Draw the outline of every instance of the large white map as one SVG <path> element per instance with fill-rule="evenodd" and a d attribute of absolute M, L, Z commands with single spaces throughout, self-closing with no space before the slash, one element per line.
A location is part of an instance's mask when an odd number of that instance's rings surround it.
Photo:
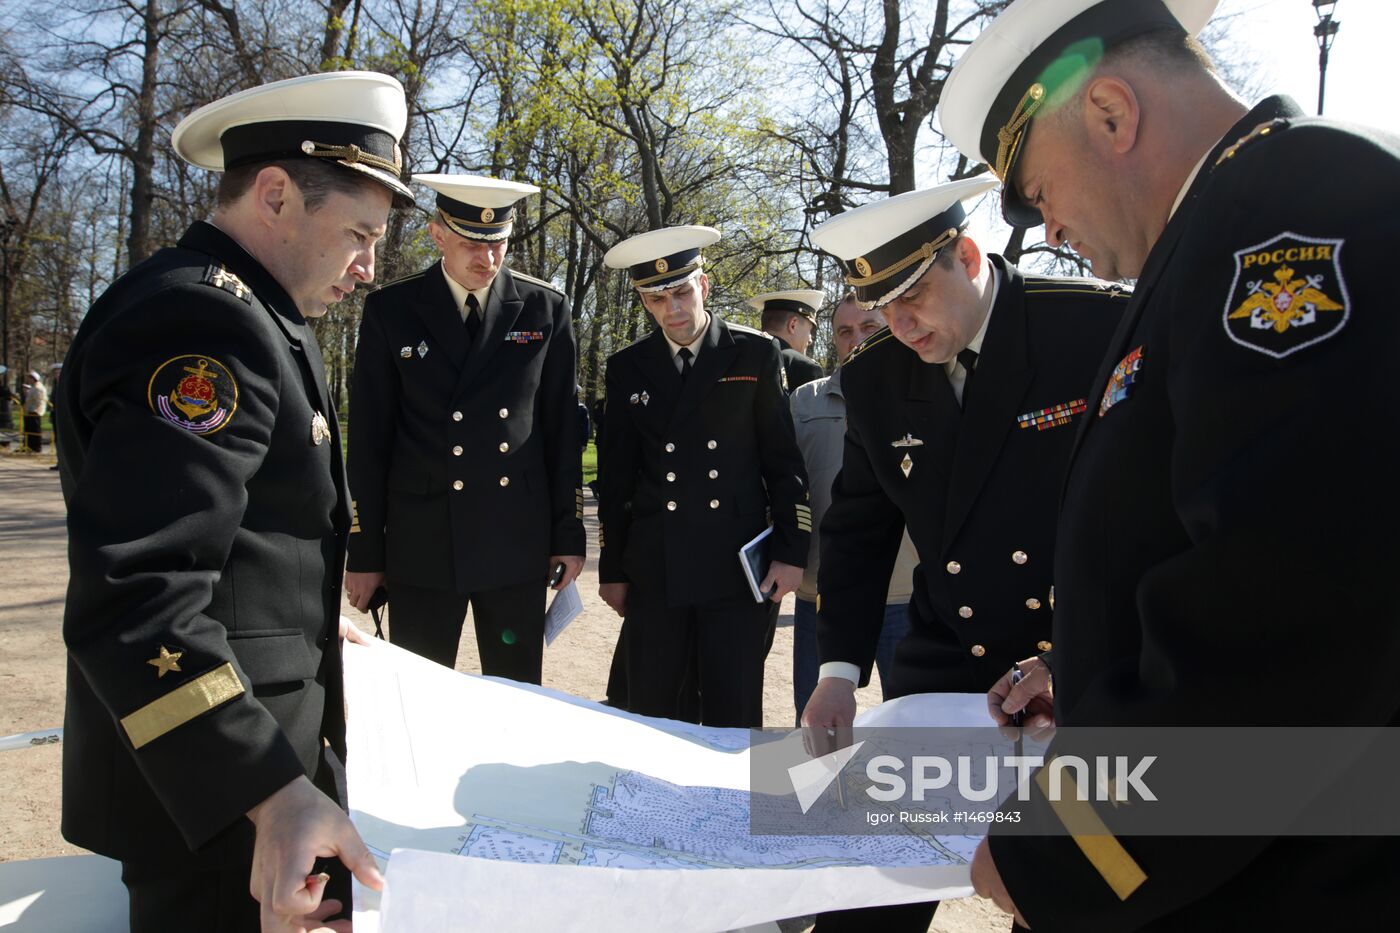
<path fill-rule="evenodd" d="M 750 788 L 749 731 L 712 729 L 627 714 L 545 689 L 456 673 L 379 641 L 369 646 L 345 645 L 351 816 L 389 878 L 385 897 L 357 887 L 355 929 L 395 931 L 444 929 L 615 930 L 624 915 L 629 929 L 722 930 L 827 909 L 962 896 L 970 893 L 966 866 L 977 838 L 913 833 L 898 835 L 756 835 L 750 832 L 751 799 L 763 805 L 764 793 L 791 796 L 792 787 Z"/>

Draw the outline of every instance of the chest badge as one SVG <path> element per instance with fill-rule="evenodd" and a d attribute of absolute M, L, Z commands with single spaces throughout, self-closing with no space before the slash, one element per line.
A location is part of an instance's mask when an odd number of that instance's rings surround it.
<path fill-rule="evenodd" d="M 1265 242 L 1234 252 L 1235 274 L 1225 307 L 1223 324 L 1230 341 L 1278 360 L 1333 336 L 1345 325 L 1350 312 L 1347 288 L 1338 260 L 1344 240 L 1311 238 L 1286 231 Z"/>
<path fill-rule="evenodd" d="M 1033 427 L 1039 432 L 1068 423 L 1076 416 L 1087 410 L 1087 399 L 1080 398 L 1043 409 L 1027 412 L 1017 416 L 1017 425 L 1022 429 Z"/>
<path fill-rule="evenodd" d="M 906 479 L 910 476 L 914 464 L 910 455 L 906 453 L 901 461 L 899 465 L 902 472 Z"/>
<path fill-rule="evenodd" d="M 317 411 L 313 416 L 311 422 L 311 438 L 314 445 L 319 446 L 325 441 L 330 438 L 330 430 L 327 420 L 321 412 Z"/>
<path fill-rule="evenodd" d="M 923 446 L 924 442 L 920 439 L 913 437 L 911 433 L 906 433 L 903 437 L 891 442 L 891 446 L 895 448 L 910 448 Z M 906 469 L 906 476 L 908 472 Z"/>
<path fill-rule="evenodd" d="M 1110 378 L 1099 407 L 1098 416 L 1103 417 L 1109 409 L 1130 397 L 1140 376 L 1144 362 L 1143 345 L 1133 350 L 1116 365 Z"/>
<path fill-rule="evenodd" d="M 410 346 L 404 346 L 399 350 L 401 358 L 406 359 L 411 359 L 413 352 L 413 348 Z"/>
<path fill-rule="evenodd" d="M 644 406 L 648 406 L 650 399 L 649 393 L 646 391 L 639 393 L 633 393 L 630 397 L 629 402 L 634 405 L 639 403 Z"/>
<path fill-rule="evenodd" d="M 429 348 L 425 341 L 421 341 L 417 348 L 417 352 L 420 359 L 425 357 Z"/>

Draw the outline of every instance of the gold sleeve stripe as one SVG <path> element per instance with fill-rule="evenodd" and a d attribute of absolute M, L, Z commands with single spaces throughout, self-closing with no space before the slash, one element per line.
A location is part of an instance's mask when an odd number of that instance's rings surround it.
<path fill-rule="evenodd" d="M 121 722 L 134 748 L 138 749 L 195 718 L 244 693 L 244 688 L 231 663 L 227 663 L 190 681 L 123 718 Z"/>
<path fill-rule="evenodd" d="M 1063 823 L 1082 852 L 1122 902 L 1132 894 L 1146 881 L 1147 875 L 1107 827 L 1089 802 L 1079 799 L 1078 789 L 1068 769 L 1061 772 L 1061 793 L 1064 799 L 1058 801 L 1050 800 L 1051 807 Z M 1035 781 L 1049 800 L 1049 766 L 1039 770 Z"/>

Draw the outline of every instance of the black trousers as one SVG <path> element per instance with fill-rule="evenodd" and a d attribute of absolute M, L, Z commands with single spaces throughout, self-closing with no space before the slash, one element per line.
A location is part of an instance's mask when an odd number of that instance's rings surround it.
<path fill-rule="evenodd" d="M 43 445 L 42 417 L 38 415 L 25 414 L 22 419 L 25 449 L 35 452 L 41 452 Z"/>
<path fill-rule="evenodd" d="M 686 607 L 667 607 L 664 592 L 633 584 L 628 591 L 625 622 L 626 709 L 634 713 L 680 719 L 719 727 L 757 727 L 762 725 L 763 670 L 768 634 L 769 610 L 746 594 Z M 697 711 L 691 698 L 698 689 L 699 707 Z"/>
<path fill-rule="evenodd" d="M 388 641 L 449 667 L 454 667 L 465 617 L 470 604 L 483 673 L 535 684 L 541 683 L 546 586 L 540 581 L 463 595 L 457 592 L 390 583 Z"/>

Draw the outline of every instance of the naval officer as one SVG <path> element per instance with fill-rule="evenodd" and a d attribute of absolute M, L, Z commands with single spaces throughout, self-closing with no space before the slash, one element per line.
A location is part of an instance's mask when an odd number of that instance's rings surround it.
<path fill-rule="evenodd" d="M 818 316 L 825 297 L 823 291 L 812 289 L 793 289 L 766 293 L 754 296 L 748 300 L 749 306 L 760 312 L 760 327 L 764 332 L 774 336 L 780 342 L 786 391 L 790 393 L 798 387 L 823 377 L 825 372 L 819 364 L 806 355 L 813 342 L 818 322 Z"/>
<path fill-rule="evenodd" d="M 400 83 L 375 72 L 344 72 L 291 79 L 242 92 L 208 105 L 182 120 L 171 137 L 175 153 L 195 166 L 221 172 L 214 215 L 120 278 L 88 311 L 70 349 L 58 395 L 61 479 L 68 512 L 70 583 L 63 619 L 68 662 L 63 771 L 63 834 L 72 843 L 121 861 L 132 931 L 277 931 L 319 927 L 343 905 L 323 898 L 328 888 L 348 897 L 348 878 L 328 863 L 329 885 L 316 859 L 335 856 L 371 887 L 380 886 L 374 861 L 336 800 L 325 753 L 345 754 L 339 637 L 340 578 L 351 521 L 335 414 L 311 320 L 373 278 L 375 245 L 385 231 L 392 199 L 411 204 L 397 147 L 408 115 Z"/>
<path fill-rule="evenodd" d="M 1076 426 L 1087 415 L 1086 387 L 1126 304 L 1126 290 L 1101 281 L 1031 276 L 983 248 L 968 229 L 967 209 L 997 181 L 986 175 L 900 195 L 843 213 L 814 230 L 814 244 L 840 258 L 860 303 L 879 310 L 889 327 L 864 340 L 841 367 L 848 421 L 842 464 L 821 529 L 818 632 L 820 679 L 801 719 L 817 736 L 851 727 L 855 712 L 854 690 L 868 681 L 884 617 L 886 591 L 905 527 L 919 555 L 907 634 L 896 650 L 887 694 L 981 692 L 1017 659 L 1052 649 L 1050 591 L 1057 495 Z M 925 930 L 936 905 L 908 905 L 877 912 L 883 927 Z M 871 914 L 823 916 L 822 931 L 859 927 Z"/>
<path fill-rule="evenodd" d="M 504 265 L 518 200 L 539 191 L 534 185 L 473 176 L 420 173 L 413 178 L 436 192 L 436 208 L 428 227 L 442 260 L 373 292 L 366 301 L 351 388 L 353 421 L 348 470 L 357 518 L 350 541 L 346 589 L 352 603 L 363 610 L 380 585 L 388 590 L 390 641 L 451 668 L 469 604 L 483 672 L 534 684 L 541 681 L 546 587 L 555 568 L 565 568 L 554 588 L 569 586 L 583 568 L 585 541 L 582 519 L 581 434 L 576 398 L 576 352 L 569 301 L 552 285 Z"/>
<path fill-rule="evenodd" d="M 969 158 L 989 163 L 1003 183 L 1003 214 L 1018 226 L 1044 225 L 1047 243 L 1072 246 L 1103 276 L 1136 278 L 1135 293 L 1088 392 L 1090 409 L 1071 452 L 1058 529 L 1053 702 L 1055 720 L 1064 727 L 1400 725 L 1400 680 L 1358 671 L 1390 671 L 1399 661 L 1391 569 L 1399 559 L 1391 494 L 1400 447 L 1368 441 L 1400 402 L 1394 378 L 1374 361 L 1400 340 L 1389 278 L 1400 233 L 1400 138 L 1380 130 L 1306 116 L 1287 98 L 1270 97 L 1251 108 L 1224 84 L 1195 36 L 1211 17 L 1216 0 L 1017 0 L 967 50 L 945 85 L 939 117 L 947 137 Z M 1392 837 L 1256 837 L 1115 837 L 1116 808 L 1071 800 L 1051 809 L 1033 775 L 1026 821 L 1104 826 L 1092 839 L 993 834 L 975 855 L 972 878 L 978 889 L 1040 930 L 1381 929 L 1395 924 L 1389 885 L 1400 872 L 1400 848 Z M 1043 674 L 1009 702 L 1003 682 L 993 708 L 1002 719 L 1032 695 L 1050 701 Z M 1302 678 L 1306 691 L 1278 691 L 1283 676 Z M 1280 830 L 1301 816 L 1283 808 Z"/>
<path fill-rule="evenodd" d="M 711 227 L 684 226 L 648 232 L 617 243 L 603 258 L 610 268 L 625 269 L 658 329 L 608 358 L 604 447 L 600 461 L 600 597 L 625 618 L 622 651 L 626 653 L 627 708 L 638 713 L 671 717 L 686 714 L 709 726 L 761 726 L 763 665 L 767 648 L 768 608 L 752 594 L 738 557 L 741 548 L 771 525 L 767 565 L 755 580 L 761 593 L 776 603 L 800 584 L 810 530 L 810 508 L 805 474 L 783 389 L 779 344 L 768 334 L 725 322 L 704 308 L 711 288 L 701 250 L 720 238 Z M 691 714 L 688 692 L 699 687 L 699 716 Z"/>

